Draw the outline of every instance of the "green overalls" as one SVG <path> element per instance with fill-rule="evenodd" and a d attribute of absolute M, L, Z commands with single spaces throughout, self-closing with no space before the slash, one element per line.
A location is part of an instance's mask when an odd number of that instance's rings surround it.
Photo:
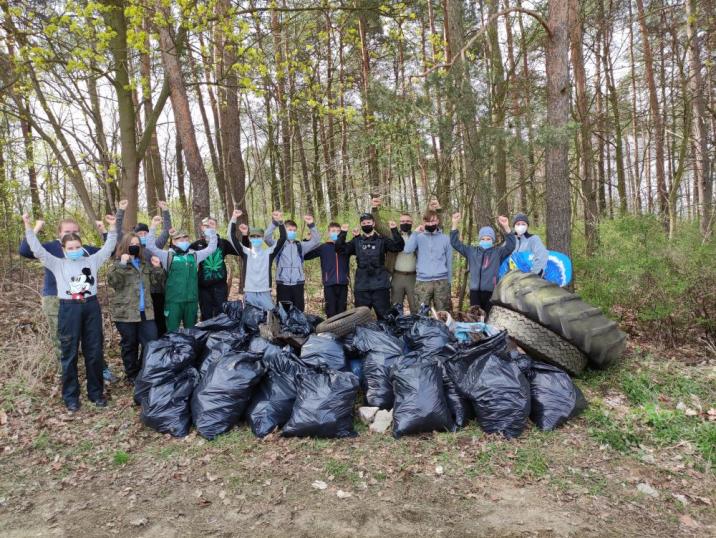
<path fill-rule="evenodd" d="M 166 283 L 164 315 L 166 319 L 167 332 L 178 329 L 182 320 L 184 328 L 189 328 L 195 325 L 197 318 L 198 284 L 198 271 L 195 252 L 180 254 L 170 251 L 170 260 Z"/>

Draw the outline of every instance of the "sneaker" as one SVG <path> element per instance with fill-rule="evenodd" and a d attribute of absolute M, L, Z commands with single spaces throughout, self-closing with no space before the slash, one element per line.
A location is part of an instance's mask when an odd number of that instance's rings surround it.
<path fill-rule="evenodd" d="M 103 377 L 106 382 L 110 383 L 114 383 L 118 380 L 117 379 L 108 367 L 103 368 Z"/>
<path fill-rule="evenodd" d="M 66 403 L 66 407 L 69 412 L 72 413 L 78 412 L 80 409 L 80 403 L 78 402 L 68 402 L 70 403 Z"/>
<path fill-rule="evenodd" d="M 108 403 L 106 398 L 103 397 L 93 401 L 94 405 L 99 408 L 102 408 L 107 407 Z"/>

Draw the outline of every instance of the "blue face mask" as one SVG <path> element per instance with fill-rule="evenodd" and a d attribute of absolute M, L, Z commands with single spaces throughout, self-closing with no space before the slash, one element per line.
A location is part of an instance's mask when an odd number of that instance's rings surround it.
<path fill-rule="evenodd" d="M 65 254 L 67 259 L 74 261 L 76 261 L 80 259 L 84 256 L 84 252 L 81 248 L 80 250 L 68 251 L 67 250 Z"/>
<path fill-rule="evenodd" d="M 263 242 L 263 238 L 257 237 L 251 237 L 250 240 L 252 246 L 255 250 L 259 250 L 260 249 Z"/>
<path fill-rule="evenodd" d="M 488 249 L 492 247 L 493 245 L 493 241 L 489 240 L 481 240 L 478 245 L 484 249 Z"/>
<path fill-rule="evenodd" d="M 288 241 L 289 240 L 295 240 L 297 235 L 297 232 L 294 230 L 288 230 L 286 233 Z"/>
<path fill-rule="evenodd" d="M 147 240 L 146 236 L 140 236 L 139 239 L 141 245 L 146 246 Z"/>
<path fill-rule="evenodd" d="M 181 242 L 177 242 L 176 245 L 179 249 L 183 251 L 187 251 L 189 249 L 190 243 L 189 241 L 179 241 Z"/>
<path fill-rule="evenodd" d="M 329 235 L 331 241 L 337 241 L 339 234 L 338 232 L 330 232 Z"/>

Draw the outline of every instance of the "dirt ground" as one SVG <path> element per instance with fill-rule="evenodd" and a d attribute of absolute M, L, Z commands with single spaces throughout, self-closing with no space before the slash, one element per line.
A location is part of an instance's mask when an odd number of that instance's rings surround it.
<path fill-rule="evenodd" d="M 591 404 L 587 412 L 556 432 L 544 433 L 532 428 L 514 442 L 483 434 L 476 424 L 456 433 L 438 433 L 395 440 L 387 435 L 372 434 L 358 424 L 359 437 L 343 440 L 255 438 L 245 425 L 211 443 L 193 434 L 176 440 L 142 427 L 128 387 L 121 383 L 109 387 L 110 406 L 102 411 L 86 405 L 74 416 L 65 413 L 58 394 L 54 366 L 43 337 L 30 292 L 14 289 L 0 308 L 0 490 L 0 536 L 230 536 L 249 533 L 256 536 L 368 536 L 439 535 L 462 536 L 716 536 L 716 482 L 713 451 L 716 444 L 716 378 L 713 351 L 696 346 L 688 361 L 679 361 L 642 343 L 631 344 L 622 365 L 607 372 L 591 373 L 578 382 Z M 107 357 L 115 372 L 121 371 L 115 343 Z"/>

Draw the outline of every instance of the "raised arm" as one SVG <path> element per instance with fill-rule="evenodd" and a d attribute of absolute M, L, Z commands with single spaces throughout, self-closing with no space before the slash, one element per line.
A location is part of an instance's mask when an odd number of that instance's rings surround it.
<path fill-rule="evenodd" d="M 62 259 L 54 256 L 43 247 L 36 235 L 43 227 L 45 221 L 38 220 L 33 229 L 29 215 L 25 212 L 23 219 L 25 226 L 25 238 L 34 258 L 40 260 L 43 265 L 52 271 L 59 269 L 62 263 Z"/>
<path fill-rule="evenodd" d="M 273 238 L 273 234 L 278 225 L 276 221 L 272 219 L 271 223 L 269 225 L 266 229 L 264 235 L 264 241 L 269 247 L 274 246 L 275 242 Z"/>
<path fill-rule="evenodd" d="M 399 252 L 403 251 L 405 246 L 405 242 L 399 232 L 396 223 L 390 220 L 389 225 L 391 233 L 391 237 L 386 239 L 385 243 L 387 251 L 394 252 Z"/>
<path fill-rule="evenodd" d="M 128 206 L 128 200 L 120 200 L 117 205 L 115 229 L 117 236 L 116 240 L 118 244 L 122 239 L 123 235 L 123 223 L 126 209 Z M 107 238 L 105 238 L 106 243 Z"/>
<path fill-rule="evenodd" d="M 157 205 L 161 208 L 162 216 L 162 231 L 159 236 L 156 240 L 156 244 L 157 248 L 162 249 L 164 248 L 169 238 L 169 231 L 172 227 L 171 215 L 169 211 L 167 202 L 163 201 L 159 201 Z"/>
<path fill-rule="evenodd" d="M 344 223 L 341 227 L 341 231 L 336 241 L 335 246 L 336 252 L 340 254 L 344 254 L 349 256 L 355 254 L 355 249 L 354 240 L 348 241 L 347 240 L 348 225 Z"/>
<path fill-rule="evenodd" d="M 234 209 L 229 225 L 227 233 L 229 242 L 238 253 L 245 259 L 250 250 L 250 246 L 248 243 L 247 245 L 248 239 L 241 231 L 241 226 L 237 225 L 237 219 L 240 218 L 243 213 L 240 209 Z"/>
<path fill-rule="evenodd" d="M 150 224 L 149 232 L 147 235 L 147 240 L 145 248 L 154 256 L 158 257 L 165 270 L 167 269 L 168 261 L 168 252 L 160 248 L 156 244 L 156 228 L 159 224 L 162 217 L 154 216 Z"/>
<path fill-rule="evenodd" d="M 116 217 L 113 215 L 108 215 L 104 218 L 110 226 L 109 232 L 105 242 L 99 251 L 91 256 L 98 267 L 104 263 L 112 255 L 117 243 L 117 226 Z"/>
<path fill-rule="evenodd" d="M 459 237 L 459 232 L 457 229 L 453 228 L 450 233 L 450 243 L 453 248 L 464 257 L 468 258 L 469 248 L 471 248 L 460 241 Z"/>
<path fill-rule="evenodd" d="M 210 256 L 216 250 L 218 242 L 217 234 L 215 230 L 211 228 L 205 229 L 205 235 L 208 239 L 208 243 L 207 247 L 196 252 L 197 262 L 198 264 Z"/>
<path fill-rule="evenodd" d="M 382 200 L 378 197 L 374 197 L 371 201 L 371 213 L 374 219 L 376 231 L 381 235 L 388 238 L 391 234 L 390 229 L 385 221 L 381 215 L 380 208 L 382 204 Z"/>
<path fill-rule="evenodd" d="M 310 234 L 310 239 L 302 242 L 302 251 L 304 255 L 316 249 L 320 244 L 320 235 L 315 225 L 315 222 L 313 216 L 308 215 L 304 216 L 304 220 L 308 226 Z"/>

